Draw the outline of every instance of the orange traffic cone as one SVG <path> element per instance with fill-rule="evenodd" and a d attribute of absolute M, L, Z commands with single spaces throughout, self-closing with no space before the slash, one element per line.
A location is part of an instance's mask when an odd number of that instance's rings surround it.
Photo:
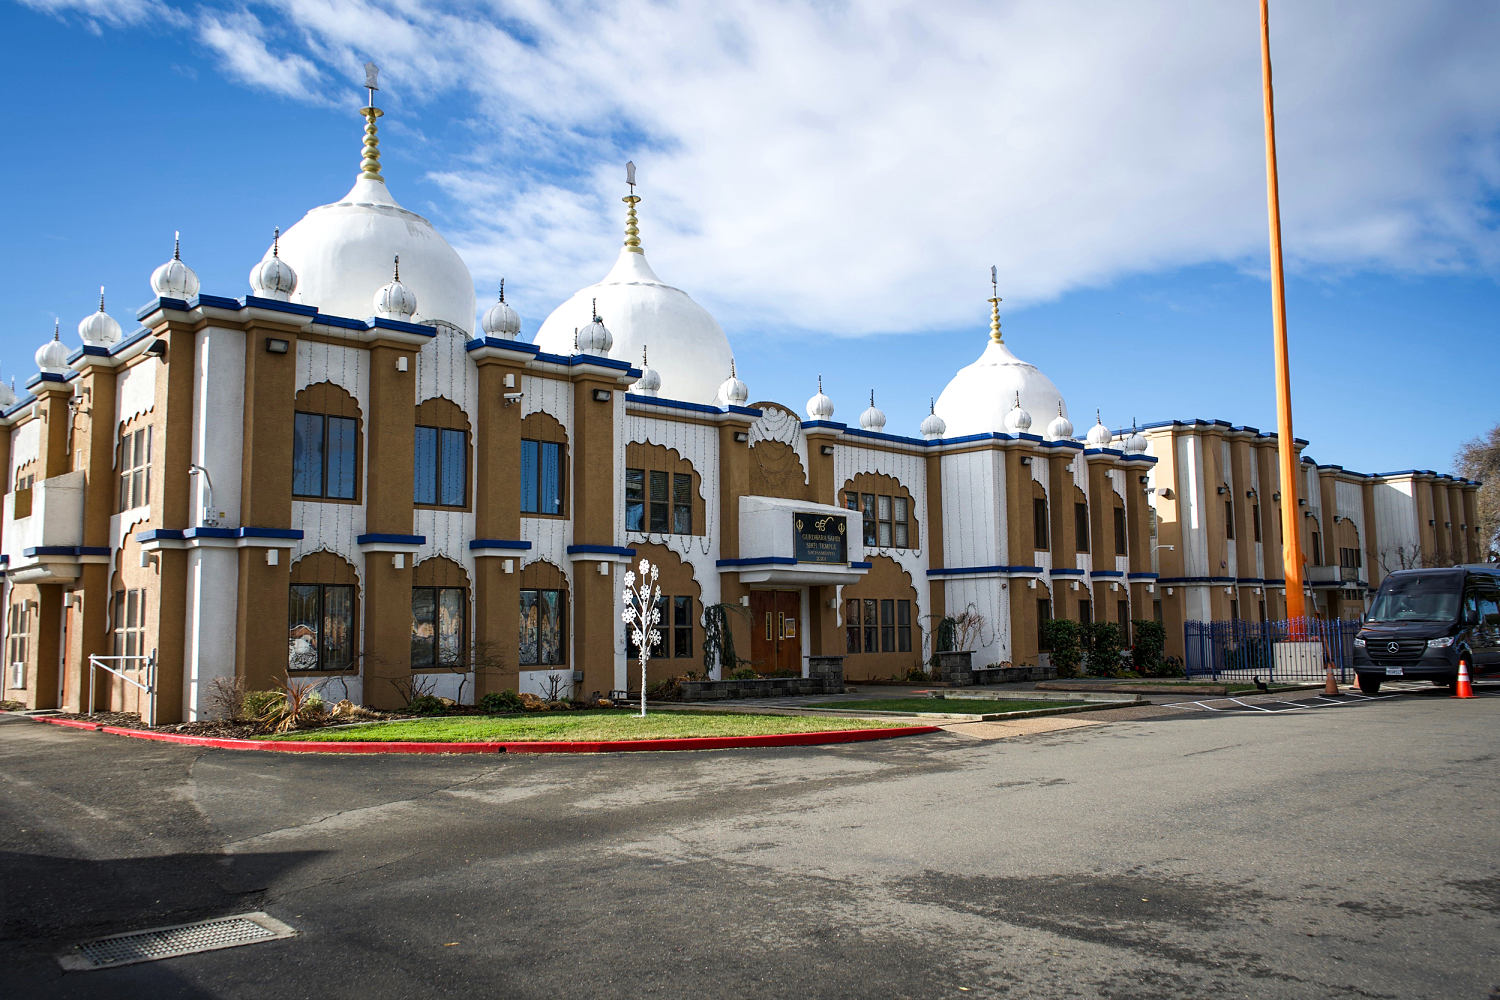
<path fill-rule="evenodd" d="M 1467 661 L 1461 658 L 1459 664 L 1459 669 L 1454 698 L 1474 698 Z"/>

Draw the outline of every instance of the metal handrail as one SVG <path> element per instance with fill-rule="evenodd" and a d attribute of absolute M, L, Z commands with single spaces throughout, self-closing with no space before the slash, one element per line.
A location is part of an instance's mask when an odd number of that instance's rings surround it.
<path fill-rule="evenodd" d="M 91 718 L 95 713 L 96 671 L 101 669 L 138 688 L 149 696 L 148 718 L 144 720 L 147 725 L 155 725 L 157 712 L 156 693 L 156 650 L 145 656 L 104 656 L 90 655 L 89 706 L 88 714 Z M 128 662 L 144 662 L 146 669 L 146 683 L 142 683 L 108 664 L 112 662 L 124 663 Z"/>

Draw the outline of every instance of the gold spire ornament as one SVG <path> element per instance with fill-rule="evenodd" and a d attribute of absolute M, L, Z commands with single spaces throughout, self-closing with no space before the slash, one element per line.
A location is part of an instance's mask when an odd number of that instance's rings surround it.
<path fill-rule="evenodd" d="M 624 243 L 625 248 L 633 253 L 644 254 L 640 241 L 636 205 L 642 200 L 633 192 L 636 184 L 635 167 L 633 161 L 627 161 L 626 168 L 626 179 L 631 193 L 621 200 L 627 205 L 626 237 Z"/>
<path fill-rule="evenodd" d="M 382 111 L 374 106 L 374 92 L 379 89 L 376 82 L 379 68 L 372 62 L 367 62 L 365 66 L 366 78 L 365 84 L 368 94 L 368 104 L 359 111 L 366 120 L 360 178 L 384 182 L 380 171 L 378 139 L 376 120 L 383 115 Z"/>
<path fill-rule="evenodd" d="M 999 313 L 999 304 L 1002 300 L 998 295 L 998 284 L 997 267 L 992 265 L 991 272 L 993 296 L 988 300 L 992 306 L 992 311 L 990 329 L 990 342 L 996 344 L 1003 344 Z"/>

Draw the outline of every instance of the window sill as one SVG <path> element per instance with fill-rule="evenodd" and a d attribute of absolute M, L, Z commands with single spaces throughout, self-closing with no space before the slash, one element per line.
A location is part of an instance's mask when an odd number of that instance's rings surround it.
<path fill-rule="evenodd" d="M 361 498 L 357 497 L 350 499 L 302 495 L 293 494 L 291 499 L 295 502 L 316 503 L 324 503 L 346 505 L 358 505 L 363 502 Z"/>
<path fill-rule="evenodd" d="M 457 664 L 452 666 L 413 666 L 410 671 L 414 674 L 426 674 L 455 675 L 470 673 L 474 669 L 465 664 Z"/>
<path fill-rule="evenodd" d="M 546 513 L 521 511 L 520 514 L 522 518 L 537 518 L 555 520 L 565 520 L 569 517 L 567 513 L 550 514 Z"/>
<path fill-rule="evenodd" d="M 337 669 L 302 669 L 288 668 L 288 674 L 297 677 L 337 677 L 357 675 L 358 669 L 352 666 L 347 668 Z"/>
<path fill-rule="evenodd" d="M 472 512 L 472 508 L 469 504 L 457 505 L 447 505 L 435 504 L 413 503 L 414 510 L 427 510 L 441 512 L 467 513 Z"/>

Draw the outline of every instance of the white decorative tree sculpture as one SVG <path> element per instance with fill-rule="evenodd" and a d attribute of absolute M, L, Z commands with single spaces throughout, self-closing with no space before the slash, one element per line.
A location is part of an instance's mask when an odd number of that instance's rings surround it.
<path fill-rule="evenodd" d="M 631 636 L 638 649 L 641 675 L 641 698 L 640 717 L 645 717 L 647 665 L 653 646 L 661 640 L 657 627 L 660 616 L 659 602 L 660 589 L 657 584 L 658 568 L 643 558 L 638 567 L 640 578 L 637 586 L 636 571 L 627 571 L 624 578 L 625 588 L 623 592 L 624 608 L 621 619 L 631 628 Z"/>

